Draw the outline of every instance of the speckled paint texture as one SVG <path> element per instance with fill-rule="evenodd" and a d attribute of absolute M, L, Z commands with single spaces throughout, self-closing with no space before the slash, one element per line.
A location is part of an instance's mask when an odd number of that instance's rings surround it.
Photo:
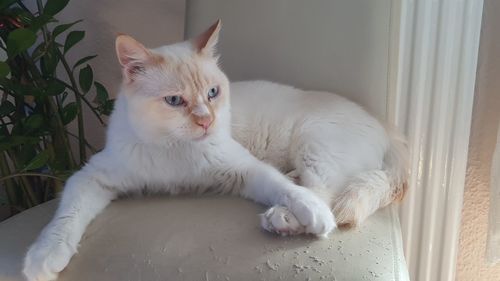
<path fill-rule="evenodd" d="M 498 30 L 500 26 L 500 0 L 485 0 L 478 69 L 478 74 L 473 112 L 472 128 L 470 141 L 467 173 L 462 216 L 462 229 L 461 229 L 456 280 L 467 281 L 500 280 L 500 264 L 492 266 L 486 262 L 486 246 L 488 227 L 489 195 L 490 173 L 492 157 L 496 142 L 498 125 L 500 120 L 500 34 Z"/>

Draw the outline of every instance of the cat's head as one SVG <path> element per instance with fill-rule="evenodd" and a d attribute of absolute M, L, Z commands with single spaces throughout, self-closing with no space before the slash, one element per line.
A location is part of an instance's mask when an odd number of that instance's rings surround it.
<path fill-rule="evenodd" d="M 229 130 L 229 81 L 218 65 L 215 49 L 221 24 L 219 20 L 204 32 L 195 38 L 187 41 L 154 49 L 148 49 L 131 37 L 126 35 L 119 35 L 116 40 L 116 52 L 123 71 L 123 80 L 122 93 L 126 99 L 126 111 L 131 125 L 140 138 L 147 141 L 199 141 L 222 130 Z"/>

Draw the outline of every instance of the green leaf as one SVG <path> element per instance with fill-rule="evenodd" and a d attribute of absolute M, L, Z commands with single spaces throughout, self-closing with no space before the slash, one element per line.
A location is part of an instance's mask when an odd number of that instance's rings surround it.
<path fill-rule="evenodd" d="M 96 89 L 96 93 L 95 102 L 101 105 L 106 105 L 104 104 L 108 101 L 109 97 L 108 93 L 106 89 L 102 84 L 98 82 L 94 82 L 94 85 Z"/>
<path fill-rule="evenodd" d="M 57 53 L 57 49 L 51 44 L 44 55 L 41 58 L 41 70 L 43 75 L 47 77 L 48 76 L 53 76 L 54 73 L 60 60 L 58 55 Z"/>
<path fill-rule="evenodd" d="M 83 20 L 78 20 L 76 21 L 71 23 L 59 25 L 54 28 L 52 32 L 53 39 L 54 38 L 55 38 L 59 35 L 64 32 L 68 29 L 72 27 L 74 25 L 82 21 Z"/>
<path fill-rule="evenodd" d="M 0 118 L 11 114 L 11 113 L 15 111 L 15 107 L 10 101 L 6 100 L 0 104 Z"/>
<path fill-rule="evenodd" d="M 64 7 L 68 4 L 69 0 L 47 0 L 46 4 L 43 10 L 43 13 L 46 14 L 53 16 L 60 12 L 60 11 L 64 9 Z"/>
<path fill-rule="evenodd" d="M 15 156 L 18 167 L 19 168 L 21 169 L 26 166 L 27 163 L 31 162 L 31 161 L 38 153 L 38 152 L 35 148 L 35 146 L 27 145 L 23 145 L 18 148 Z"/>
<path fill-rule="evenodd" d="M 5 91 L 6 92 L 14 96 L 22 96 L 22 95 L 18 93 L 18 87 L 19 83 L 16 81 L 11 80 L 13 79 L 4 78 L 0 78 L 0 84 Z"/>
<path fill-rule="evenodd" d="M 24 84 L 20 83 L 19 82 L 12 79 L 0 79 L 1 84 L 4 88 L 9 90 L 9 93 L 15 96 L 21 97 L 26 96 L 38 96 L 42 93 L 38 87 L 33 86 L 33 84 L 28 83 Z M 32 81 L 27 81 L 30 82 Z"/>
<path fill-rule="evenodd" d="M 10 73 L 10 69 L 9 65 L 5 62 L 0 62 L 0 77 L 5 77 Z"/>
<path fill-rule="evenodd" d="M 104 115 L 109 116 L 112 112 L 114 105 L 114 99 L 113 99 L 106 101 L 107 102 L 103 105 L 98 107 L 99 112 Z"/>
<path fill-rule="evenodd" d="M 43 26 L 50 22 L 54 22 L 55 20 L 49 15 L 48 15 L 43 14 L 39 16 L 34 18 L 30 21 L 29 26 L 28 28 L 33 31 L 36 32 Z"/>
<path fill-rule="evenodd" d="M 93 72 L 91 67 L 89 66 L 91 65 L 87 65 L 86 67 L 80 70 L 79 75 L 79 82 L 80 86 L 84 93 L 86 93 L 90 90 L 93 80 Z"/>
<path fill-rule="evenodd" d="M 27 117 L 25 124 L 26 128 L 31 129 L 29 130 L 34 130 L 38 129 L 43 125 L 44 121 L 43 116 L 40 114 L 34 114 Z"/>
<path fill-rule="evenodd" d="M 63 108 L 62 113 L 61 119 L 62 119 L 64 125 L 66 125 L 68 124 L 75 119 L 78 113 L 78 107 L 76 103 L 74 102 L 72 102 L 68 104 Z"/>
<path fill-rule="evenodd" d="M 73 69 L 77 68 L 79 65 L 83 64 L 88 61 L 96 57 L 97 57 L 97 55 L 93 55 L 91 56 L 87 56 L 77 61 L 73 67 Z"/>
<path fill-rule="evenodd" d="M 20 28 L 15 30 L 10 33 L 7 39 L 7 49 L 9 57 L 12 57 L 26 50 L 30 47 L 35 43 L 37 37 L 35 33 L 31 30 L 23 28 Z"/>
<path fill-rule="evenodd" d="M 65 53 L 76 44 L 84 38 L 85 34 L 85 32 L 83 31 L 71 31 L 67 36 L 64 45 L 64 53 Z"/>
<path fill-rule="evenodd" d="M 39 143 L 40 139 L 38 137 L 22 136 L 18 136 L 4 137 L 0 136 L 0 151 L 2 151 L 25 144 L 32 145 Z"/>
<path fill-rule="evenodd" d="M 48 150 L 44 150 L 36 155 L 23 169 L 22 171 L 34 170 L 42 167 L 46 165 L 49 159 L 50 151 Z"/>
<path fill-rule="evenodd" d="M 57 80 L 53 80 L 49 82 L 47 88 L 44 89 L 44 93 L 49 96 L 55 96 L 61 94 L 66 89 L 66 85 L 65 85 Z"/>

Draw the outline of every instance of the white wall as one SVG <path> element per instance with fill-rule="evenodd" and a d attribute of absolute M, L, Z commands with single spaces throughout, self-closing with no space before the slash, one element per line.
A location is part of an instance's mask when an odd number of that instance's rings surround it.
<path fill-rule="evenodd" d="M 316 0 L 312 1 L 296 0 L 252 0 L 188 0 L 186 10 L 186 36 L 190 37 L 202 31 L 218 18 L 222 18 L 221 40 L 219 46 L 223 68 L 232 80 L 255 79 L 266 79 L 294 85 L 302 88 L 333 91 L 346 96 L 362 104 L 379 117 L 385 118 L 388 77 L 388 61 L 390 8 L 391 0 Z"/>

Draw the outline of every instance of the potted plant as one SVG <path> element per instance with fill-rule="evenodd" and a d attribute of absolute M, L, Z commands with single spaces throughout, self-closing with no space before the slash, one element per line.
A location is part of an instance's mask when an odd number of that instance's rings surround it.
<path fill-rule="evenodd" d="M 72 30 L 81 20 L 70 23 L 60 23 L 55 17 L 67 4 L 69 0 L 47 0 L 44 6 L 41 0 L 36 0 L 37 7 L 34 11 L 25 6 L 21 0 L 2 0 L 0 4 L 0 184 L 0 204 L 7 206 L 11 215 L 53 198 L 62 187 L 64 180 L 74 171 L 84 164 L 89 152 L 95 152 L 94 148 L 87 142 L 84 129 L 84 107 L 88 108 L 104 126 L 103 116 L 110 114 L 113 104 L 104 86 L 93 79 L 93 71 L 89 63 L 96 55 L 85 56 L 76 61 L 68 61 L 67 54 L 84 38 L 85 32 L 80 30 Z M 76 121 L 77 132 L 71 132 L 67 126 Z M 77 147 L 72 150 L 71 139 L 76 139 Z"/>

